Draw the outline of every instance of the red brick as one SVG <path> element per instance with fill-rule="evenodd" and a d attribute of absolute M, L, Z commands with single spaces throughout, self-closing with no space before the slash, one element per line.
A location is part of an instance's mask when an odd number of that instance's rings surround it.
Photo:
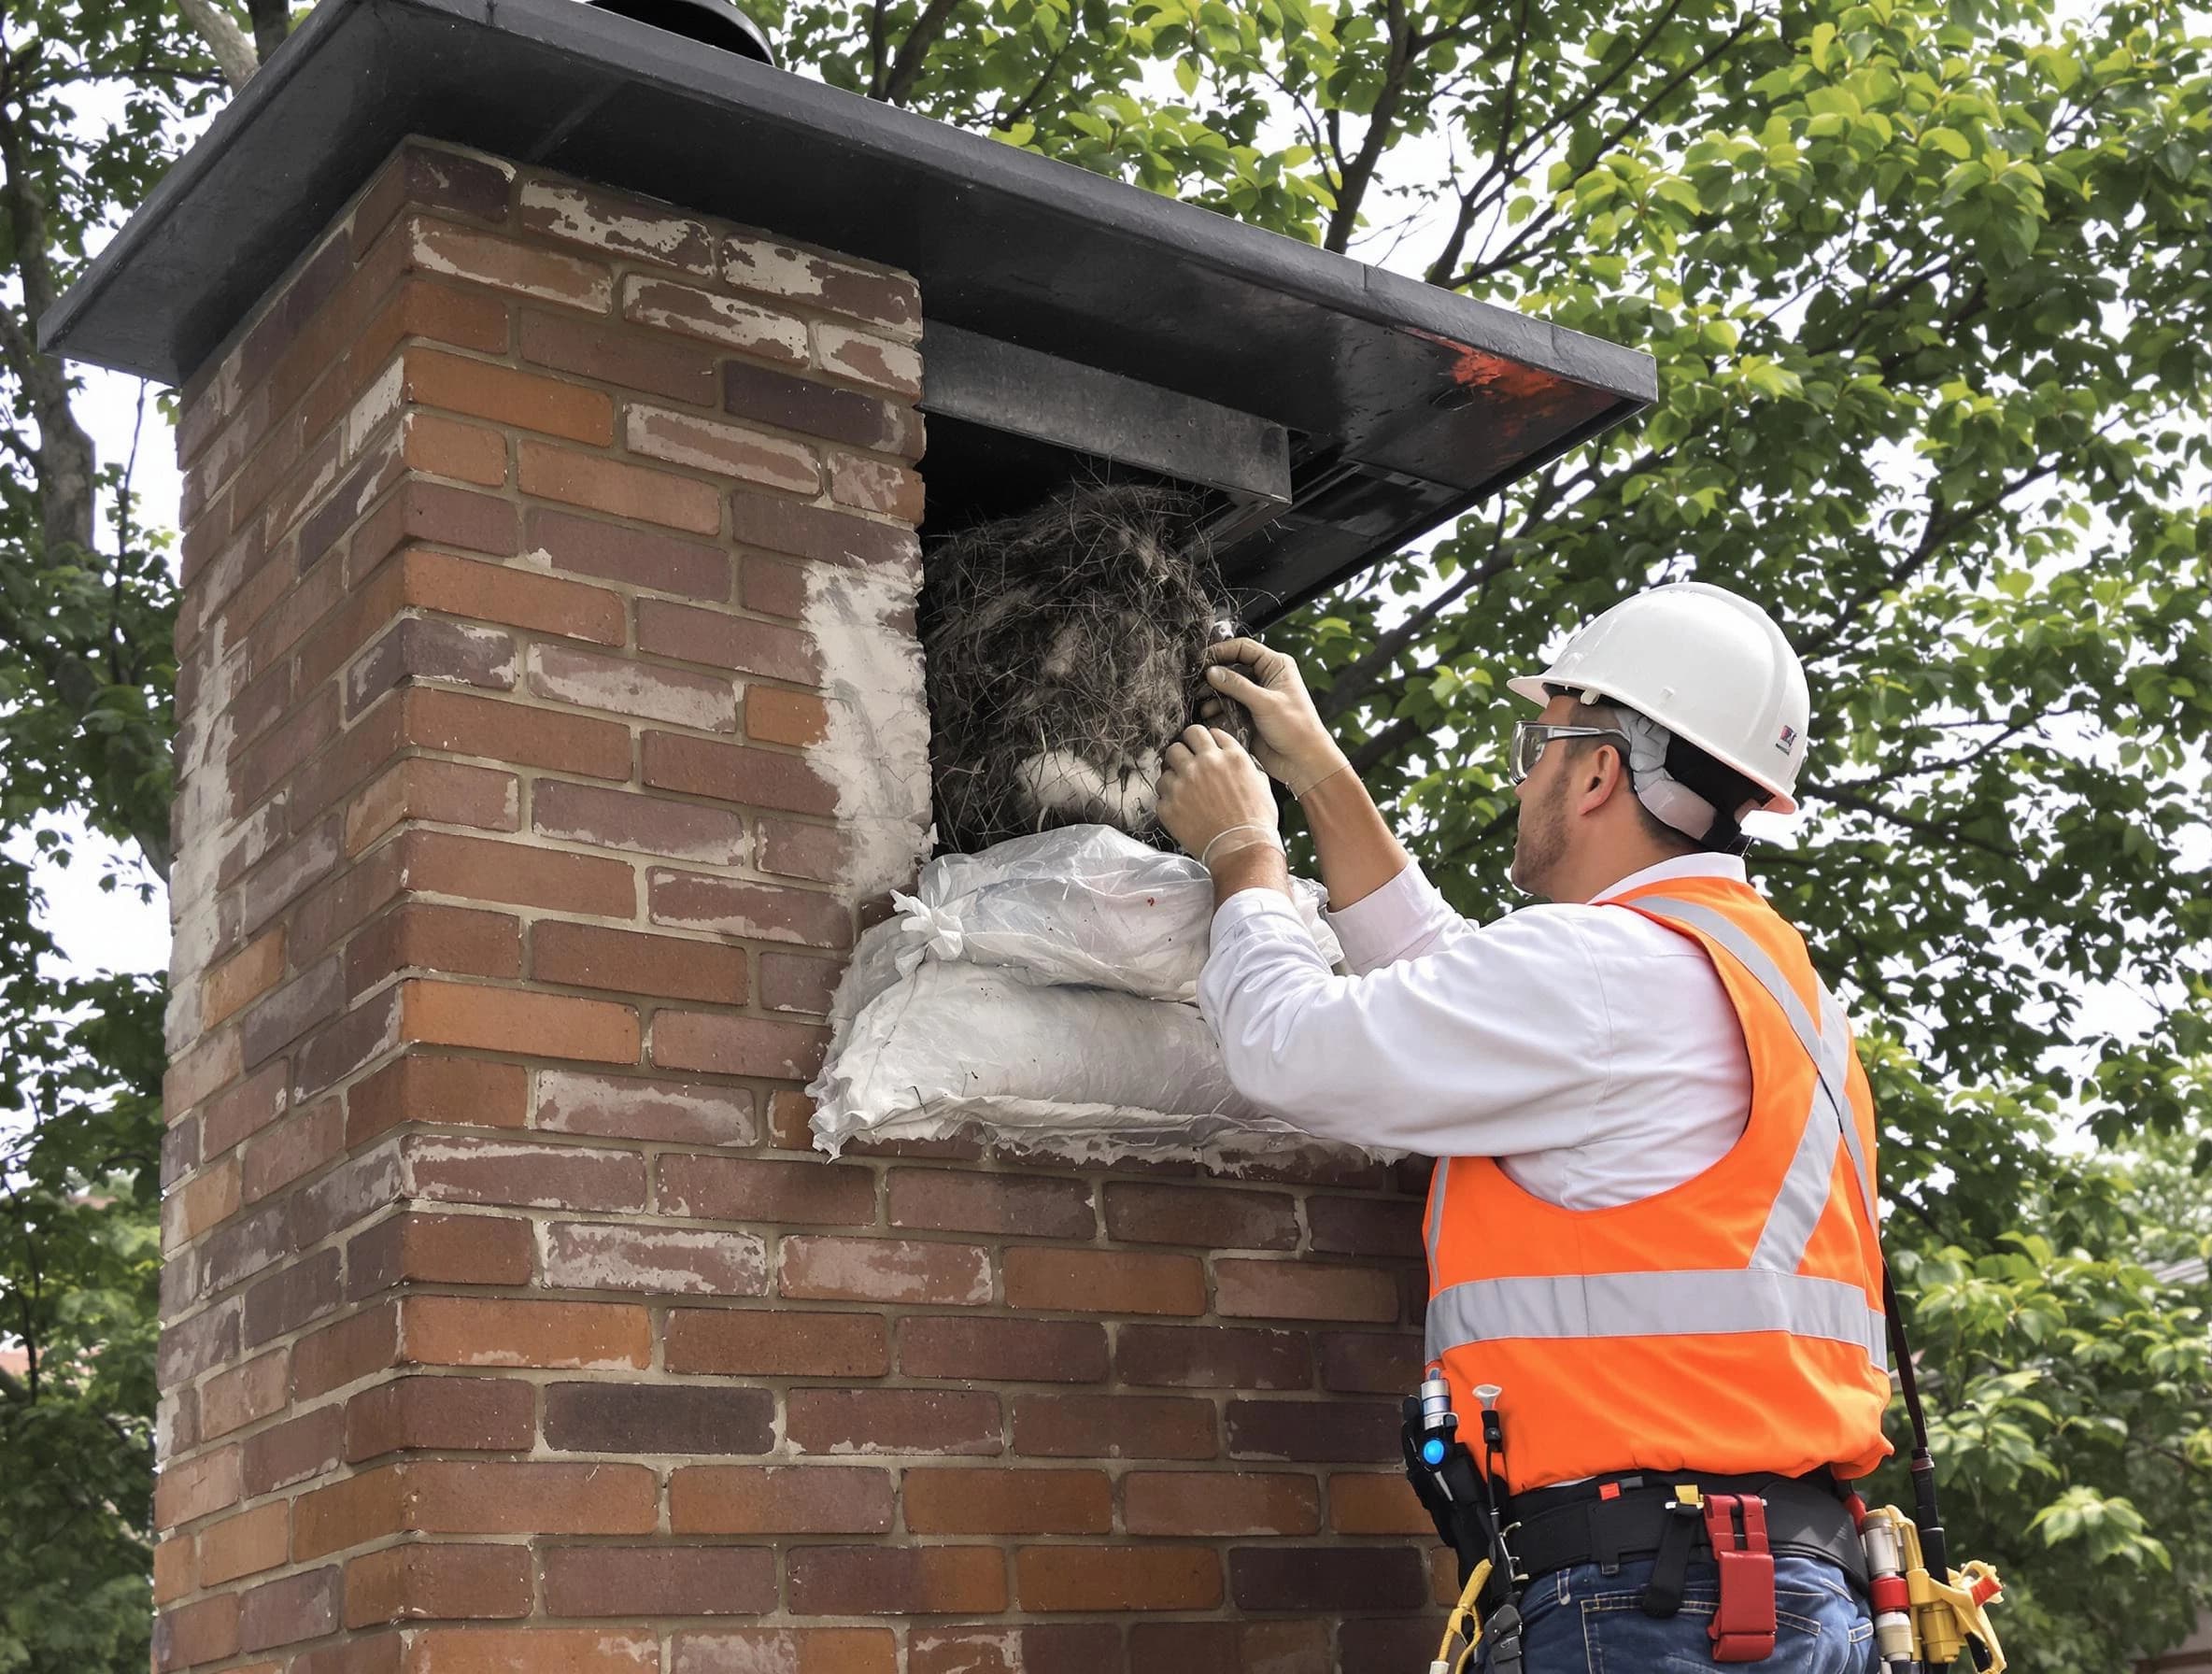
<path fill-rule="evenodd" d="M 734 731 L 738 722 L 735 686 L 730 678 L 666 668 L 621 656 L 610 656 L 568 646 L 542 645 L 532 648 L 530 660 L 530 687 L 536 695 L 578 706 L 705 731 Z"/>
<path fill-rule="evenodd" d="M 658 1479 L 653 1471 L 643 1465 L 530 1461 L 418 1461 L 403 1466 L 415 1527 L 425 1533 L 497 1534 L 646 1534 L 655 1528 L 658 1511 Z"/>
<path fill-rule="evenodd" d="M 559 1222 L 545 1227 L 545 1284 L 551 1289 L 643 1291 L 657 1295 L 760 1296 L 768 1291 L 766 1248 L 759 1237 L 735 1232 Z"/>
<path fill-rule="evenodd" d="M 753 741 L 803 748 L 822 743 L 830 736 L 832 717 L 830 706 L 815 694 L 755 685 L 746 688 L 744 730 Z"/>
<path fill-rule="evenodd" d="M 874 1468 L 826 1466 L 743 1466 L 705 1465 L 678 1468 L 671 1473 L 669 1490 L 670 1525 L 675 1534 L 882 1534 L 892 1528 L 893 1498 L 890 1473 Z"/>
<path fill-rule="evenodd" d="M 738 1005 L 746 1000 L 746 982 L 744 951 L 714 943 L 561 923 L 539 924 L 532 936 L 532 972 L 539 982 Z"/>
<path fill-rule="evenodd" d="M 211 1514 L 237 1502 L 242 1493 L 240 1448 L 231 1445 L 200 1454 L 189 1459 L 168 1461 L 163 1466 L 154 1487 L 154 1520 L 156 1528 L 165 1529 Z"/>
<path fill-rule="evenodd" d="M 993 1298 L 989 1253 L 980 1246 L 892 1239 L 790 1236 L 782 1241 L 779 1261 L 778 1293 L 787 1298 L 948 1305 L 985 1305 Z"/>
<path fill-rule="evenodd" d="M 637 608 L 638 647 L 644 653 L 805 685 L 819 682 L 822 671 L 819 650 L 812 636 L 801 630 L 661 600 L 639 599 Z"/>
<path fill-rule="evenodd" d="M 335 1404 L 315 1409 L 254 1434 L 244 1443 L 244 1485 L 248 1496 L 260 1496 L 334 1470 L 343 1458 L 344 1408 Z"/>
<path fill-rule="evenodd" d="M 922 521 L 925 508 L 923 479 L 917 474 L 900 465 L 850 453 L 832 452 L 828 456 L 832 497 L 838 504 L 918 524 Z"/>
<path fill-rule="evenodd" d="M 917 401 L 921 395 L 922 361 L 914 347 L 829 322 L 817 322 L 813 330 L 817 362 L 832 374 L 906 401 Z"/>
<path fill-rule="evenodd" d="M 310 1106 L 248 1141 L 241 1151 L 243 1200 L 255 1202 L 317 1170 L 345 1150 L 345 1114 L 336 1099 L 327 1099 Z"/>
<path fill-rule="evenodd" d="M 1007 1249 L 1004 1259 L 1007 1302 L 1015 1309 L 1052 1312 L 1198 1315 L 1206 1312 L 1205 1279 L 1199 1261 L 1195 1256 L 1019 1246 Z"/>
<path fill-rule="evenodd" d="M 520 921 L 507 915 L 408 900 L 371 923 L 348 941 L 345 962 L 347 993 L 357 999 L 400 972 L 411 970 L 441 974 L 512 978 L 522 972 Z"/>
<path fill-rule="evenodd" d="M 473 904 L 499 901 L 614 917 L 627 917 L 634 911 L 636 897 L 633 871 L 627 862 L 596 857 L 566 854 L 523 844 L 441 832 L 417 830 L 401 837 L 408 887 L 424 894 L 460 897 Z"/>
<path fill-rule="evenodd" d="M 404 1300 L 407 1359 L 420 1365 L 536 1367 L 560 1369 L 643 1369 L 650 1359 L 649 1318 L 640 1305 L 412 1296 Z"/>
<path fill-rule="evenodd" d="M 671 1639 L 671 1674 L 896 1674 L 897 1642 L 889 1629 L 801 1627 L 676 1632 Z"/>
<path fill-rule="evenodd" d="M 1000 1400 L 996 1394 L 977 1391 L 802 1388 L 791 1390 L 787 1397 L 787 1437 L 794 1451 L 815 1454 L 998 1454 L 1003 1451 Z"/>
<path fill-rule="evenodd" d="M 369 244 L 407 204 L 448 208 L 476 219 L 497 221 L 505 220 L 512 169 L 504 163 L 448 151 L 406 140 L 364 192 L 356 208 L 352 224 L 352 249 L 357 260 Z"/>
<path fill-rule="evenodd" d="M 1162 1669 L 1199 1674 L 1231 1674 L 1239 1666 L 1220 1658 L 1173 1657 L 1160 1661 L 1124 1663 L 1121 1628 L 1118 1623 L 1002 1624 L 995 1624 L 972 1627 L 916 1625 L 908 1635 L 907 1674 L 1118 1674 L 1127 1667 L 1154 1674 Z"/>
<path fill-rule="evenodd" d="M 840 797 L 835 787 L 803 757 L 701 737 L 647 731 L 641 742 L 641 778 L 649 787 L 787 812 L 827 816 L 836 813 Z"/>
<path fill-rule="evenodd" d="M 1112 1530 L 1113 1493 L 1106 1474 L 1099 1470 L 949 1468 L 904 1471 L 901 1497 L 907 1529 L 916 1534 L 979 1535 L 1105 1534 Z"/>
<path fill-rule="evenodd" d="M 1423 1338 L 1417 1333 L 1324 1333 L 1317 1340 L 1322 1387 L 1342 1393 L 1389 1394 L 1410 1391 L 1418 1380 L 1425 1357 Z"/>
<path fill-rule="evenodd" d="M 659 1200 L 661 1212 L 712 1220 L 825 1225 L 867 1225 L 875 1220 L 874 1176 L 866 1167 L 818 1160 L 783 1161 L 696 1154 L 664 1156 L 659 1166 Z"/>
<path fill-rule="evenodd" d="M 610 446 L 614 436 L 612 399 L 606 392 L 453 355 L 435 348 L 411 348 L 404 357 L 403 399 L 428 406 L 595 446 Z"/>
<path fill-rule="evenodd" d="M 400 1450 L 447 1452 L 509 1452 L 529 1450 L 535 1431 L 534 1391 L 530 1383 L 502 1379 L 418 1375 L 400 1378 L 355 1395 L 344 1409 L 344 1457 L 357 1464 Z"/>
<path fill-rule="evenodd" d="M 155 1355 L 157 1385 L 165 1390 L 186 1383 L 216 1367 L 234 1362 L 238 1355 L 241 1304 L 234 1298 L 181 1321 L 173 1319 L 163 1323 Z"/>
<path fill-rule="evenodd" d="M 1353 1535 L 1404 1535 L 1427 1536 L 1433 1533 L 1433 1524 L 1402 1473 L 1383 1474 L 1336 1474 L 1329 1481 L 1330 1526 L 1338 1533 Z"/>
<path fill-rule="evenodd" d="M 404 741 L 420 747 L 617 780 L 628 778 L 631 768 L 630 734 L 623 725 L 587 716 L 533 709 L 519 704 L 436 688 L 413 688 L 403 693 Z"/>
<path fill-rule="evenodd" d="M 525 1055 L 619 1063 L 636 1063 L 639 1052 L 639 1028 L 634 1010 L 606 1002 L 478 986 L 410 980 L 401 984 L 401 1035 L 404 1040 Z"/>
<path fill-rule="evenodd" d="M 234 1155 L 203 1170 L 165 1200 L 163 1214 L 163 1246 L 165 1250 L 192 1240 L 236 1211 L 240 1204 L 241 1178 L 239 1161 Z"/>
<path fill-rule="evenodd" d="M 1111 1547 L 1086 1546 L 1024 1547 L 1014 1555 L 1019 1608 L 1036 1611 L 1113 1611 L 1156 1610 L 1206 1610 L 1219 1607 L 1223 1595 L 1219 1558 L 1211 1550 L 1196 1547 Z"/>
<path fill-rule="evenodd" d="M 204 1599 L 163 1612 L 153 1624 L 152 1665 L 159 1674 L 234 1655 L 238 1647 L 238 1595 L 229 1594 Z"/>
<path fill-rule="evenodd" d="M 652 1063 L 659 1068 L 773 1079 L 806 1080 L 819 1068 L 829 1031 L 807 1025 L 663 1009 L 654 1018 Z"/>
<path fill-rule="evenodd" d="M 778 1149 L 804 1151 L 812 1148 L 811 1124 L 815 1106 L 801 1091 L 780 1087 L 769 1093 L 769 1125 L 771 1142 Z"/>
<path fill-rule="evenodd" d="M 1392 1323 L 1400 1316 L 1400 1299 L 1397 1279 L 1392 1273 L 1369 1268 L 1325 1266 L 1307 1261 L 1270 1261 L 1221 1258 L 1213 1263 L 1217 1312 L 1225 1317 L 1277 1317 L 1340 1321 Z"/>
<path fill-rule="evenodd" d="M 520 188 L 518 225 L 539 235 L 710 276 L 715 272 L 714 239 L 701 222 L 676 214 L 667 205 L 563 181 L 526 179 Z"/>
<path fill-rule="evenodd" d="M 896 336 L 912 338 L 920 333 L 920 298 L 915 281 L 905 274 L 846 261 L 755 234 L 739 232 L 724 239 L 722 275 L 734 288 L 807 303 L 876 325 Z"/>
<path fill-rule="evenodd" d="M 604 589 L 511 567 L 417 547 L 404 554 L 400 560 L 404 603 L 455 616 L 611 645 L 622 645 L 627 635 L 627 614 L 621 598 Z"/>
<path fill-rule="evenodd" d="M 518 483 L 524 493 L 590 510 L 700 534 L 716 534 L 721 527 L 720 499 L 713 484 L 526 439 L 518 442 Z"/>
<path fill-rule="evenodd" d="M 624 282 L 621 313 L 631 321 L 731 348 L 759 360 L 792 365 L 805 365 L 809 355 L 805 325 L 791 316 L 679 284 L 645 276 L 632 276 Z"/>
<path fill-rule="evenodd" d="M 355 1300 L 411 1283 L 518 1286 L 530 1284 L 534 1262 L 531 1224 L 521 1219 L 482 1214 L 447 1215 L 409 1212 L 391 1216 L 353 1239 L 347 1248 L 347 1295 Z"/>
<path fill-rule="evenodd" d="M 827 1017 L 844 970 L 844 961 L 763 951 L 759 956 L 760 970 L 760 1004 L 771 1010 Z"/>
<path fill-rule="evenodd" d="M 717 398 L 715 354 L 644 331 L 530 310 L 521 313 L 518 342 L 523 359 L 588 378 L 697 405 L 713 405 Z"/>
<path fill-rule="evenodd" d="M 343 1301 L 339 1252 L 324 1250 L 294 1261 L 251 1286 L 246 1293 L 242 1334 L 246 1346 L 252 1347 L 299 1329 L 333 1312 Z"/>
<path fill-rule="evenodd" d="M 1105 1186 L 1105 1216 L 1108 1237 L 1118 1241 L 1197 1245 L 1212 1248 L 1292 1250 L 1298 1244 L 1298 1229 L 1295 1203 L 1287 1194 L 1226 1190 L 1213 1184 L 1187 1186 L 1147 1182 L 1113 1182 Z"/>
<path fill-rule="evenodd" d="M 888 1219 L 891 1226 L 921 1229 L 984 1232 L 1061 1239 L 1090 1239 L 1096 1231 L 1090 1184 L 1081 1180 L 961 1170 L 899 1169 L 888 1174 Z"/>
<path fill-rule="evenodd" d="M 748 1089 L 643 1078 L 617 1078 L 548 1068 L 538 1071 L 533 1122 L 541 1129 L 675 1142 L 745 1145 L 759 1138 L 753 1095 Z"/>
<path fill-rule="evenodd" d="M 858 391 L 761 366 L 728 360 L 722 363 L 722 404 L 730 414 L 761 423 L 893 454 L 909 461 L 920 459 L 924 445 L 923 416 L 905 406 Z"/>
<path fill-rule="evenodd" d="M 632 401 L 625 405 L 625 440 L 628 450 L 682 466 L 811 497 L 822 489 L 822 471 L 814 450 L 786 438 L 713 418 Z"/>
<path fill-rule="evenodd" d="M 1243 1472 L 1228 1469 L 1187 1472 L 1132 1471 L 1123 1478 L 1125 1527 L 1132 1535 L 1195 1536 L 1311 1535 L 1319 1532 L 1321 1522 L 1319 1486 L 1311 1476 Z"/>
<path fill-rule="evenodd" d="M 985 1382 L 992 1383 L 1041 1382 L 1082 1383 L 1104 1383 L 1109 1372 L 1105 1328 L 1099 1323 L 971 1316 L 907 1318 L 899 1325 L 900 1370 L 908 1377 Z"/>
<path fill-rule="evenodd" d="M 741 545 L 845 567 L 877 567 L 910 575 L 918 571 L 919 546 L 911 530 L 841 511 L 799 504 L 787 500 L 734 489 L 730 494 L 732 537 Z"/>
<path fill-rule="evenodd" d="M 1395 1402 L 1231 1400 L 1226 1410 L 1227 1451 L 1230 1457 L 1307 1462 L 1380 1463 L 1398 1459 L 1400 1414 Z"/>
<path fill-rule="evenodd" d="M 199 1589 L 196 1576 L 195 1541 L 191 1536 L 180 1536 L 156 1542 L 152 1556 L 152 1599 L 158 1610 Z"/>
<path fill-rule="evenodd" d="M 343 973 L 336 959 L 327 959 L 306 969 L 255 1004 L 242 1017 L 240 1025 L 242 1060 L 248 1069 L 258 1066 L 337 1013 L 344 1002 Z"/>
<path fill-rule="evenodd" d="M 1313 1362 L 1309 1340 L 1303 1333 L 1240 1327 L 1123 1325 L 1116 1331 L 1116 1372 L 1121 1381 L 1136 1385 L 1244 1389 L 1305 1389 L 1313 1383 Z"/>
<path fill-rule="evenodd" d="M 603 1453 L 627 1455 L 689 1454 L 730 1455 L 767 1453 L 774 1446 L 775 1397 L 767 1389 L 686 1384 L 670 1386 L 609 1383 L 576 1383 L 549 1384 L 545 1391 L 544 1431 L 546 1446 L 560 1451 Z"/>
<path fill-rule="evenodd" d="M 395 1310 L 390 1304 L 374 1307 L 320 1328 L 301 1341 L 292 1350 L 292 1390 L 294 1402 L 302 1403 L 394 1365 L 398 1357 L 398 1321 Z"/>
<path fill-rule="evenodd" d="M 501 433 L 429 412 L 419 411 L 407 414 L 403 422 L 403 458 L 408 469 L 494 489 L 504 483 L 506 473 L 506 440 Z"/>
<path fill-rule="evenodd" d="M 280 1411 L 286 1403 L 289 1385 L 289 1363 L 285 1351 L 277 1350 L 220 1372 L 209 1380 L 200 1390 L 200 1433 L 204 1440 L 214 1440 Z"/>
<path fill-rule="evenodd" d="M 1238 1609 L 1246 1610 L 1273 1610 L 1324 1612 L 1419 1610 L 1428 1599 L 1425 1572 L 1421 1554 L 1409 1548 L 1350 1548 L 1336 1545 L 1306 1548 L 1239 1548 L 1229 1553 L 1230 1594 Z"/>
<path fill-rule="evenodd" d="M 280 926 L 260 936 L 231 957 L 211 967 L 202 979 L 201 1029 L 209 1030 L 277 984 L 284 969 L 284 933 Z"/>
<path fill-rule="evenodd" d="M 659 1640 L 649 1632 L 595 1627 L 569 1629 L 546 1627 L 489 1629 L 439 1627 L 421 1631 L 409 1639 L 404 1674 L 651 1674 L 659 1667 Z"/>
<path fill-rule="evenodd" d="M 648 911 L 654 922 L 671 927 L 836 950 L 851 945 L 850 911 L 839 898 L 822 893 L 657 868 L 649 871 L 647 884 Z"/>
<path fill-rule="evenodd" d="M 1423 1203 L 1413 1199 L 1361 1199 L 1314 1195 L 1307 1199 L 1307 1214 L 1314 1251 L 1418 1261 L 1424 1258 L 1422 1226 Z"/>
<path fill-rule="evenodd" d="M 231 778 L 234 786 L 233 812 L 240 815 L 269 794 L 285 777 L 329 741 L 337 731 L 340 717 L 339 697 L 335 690 L 324 689 L 306 700 L 291 716 L 262 736 L 236 759 Z"/>
<path fill-rule="evenodd" d="M 747 849 L 744 816 L 729 810 L 591 786 L 541 778 L 532 788 L 532 828 L 544 836 L 718 865 L 742 864 Z"/>
<path fill-rule="evenodd" d="M 241 1598 L 240 1648 L 248 1653 L 297 1643 L 334 1631 L 340 1621 L 341 1571 L 333 1567 L 273 1580 L 247 1591 Z"/>
<path fill-rule="evenodd" d="M 761 554 L 747 554 L 740 561 L 740 601 L 747 610 L 796 619 L 805 615 L 816 567 Z"/>
<path fill-rule="evenodd" d="M 517 508 L 509 500 L 411 475 L 361 519 L 347 546 L 346 578 L 357 587 L 395 549 L 411 541 L 503 559 L 515 557 L 519 549 Z M 335 540 L 343 524 L 325 529 L 312 522 L 301 533 L 303 556 L 311 556 L 310 538 Z M 430 600 L 413 597 L 414 587 L 409 584 L 407 603 L 441 608 Z M 457 609 L 450 614 L 474 615 L 478 613 Z"/>
<path fill-rule="evenodd" d="M 755 1376 L 810 1376 L 838 1378 L 877 1378 L 889 1370 L 886 1321 L 874 1314 L 858 1312 L 803 1312 L 786 1310 L 698 1310 L 672 1309 L 667 1326 L 666 1366 L 671 1372 Z"/>
<path fill-rule="evenodd" d="M 995 1547 L 945 1545 L 916 1548 L 808 1546 L 793 1550 L 787 1557 L 788 1608 L 798 1615 L 995 1614 L 1008 1608 L 1004 1554 Z"/>
<path fill-rule="evenodd" d="M 286 1561 L 290 1544 L 289 1504 L 279 1501 L 232 1515 L 203 1529 L 198 1536 L 198 1571 L 202 1587 L 210 1587 L 281 1566 Z"/>
<path fill-rule="evenodd" d="M 380 1069 L 353 1086 L 347 1095 L 348 1120 L 347 1142 L 356 1148 L 381 1132 L 406 1123 L 520 1128 L 526 1121 L 527 1072 L 522 1066 L 467 1059 L 433 1053 L 411 1053 Z"/>
<path fill-rule="evenodd" d="M 404 232 L 416 268 L 547 300 L 596 313 L 605 313 L 611 302 L 611 282 L 604 265 L 532 248 L 503 238 L 438 220 L 410 218 Z"/>
<path fill-rule="evenodd" d="M 758 822 L 757 864 L 759 870 L 785 876 L 822 883 L 842 882 L 850 854 L 849 835 L 833 827 L 802 824 L 764 816 Z"/>
<path fill-rule="evenodd" d="M 399 997 L 394 989 L 370 996 L 305 1043 L 294 1060 L 294 1096 L 305 1097 L 333 1086 L 399 1043 Z"/>
<path fill-rule="evenodd" d="M 580 1548 L 553 1547 L 539 1555 L 546 1611 L 556 1617 L 692 1616 L 762 1612 L 775 1609 L 777 1589 L 775 1553 L 761 1548 L 613 1547 L 599 1545 Z"/>
<path fill-rule="evenodd" d="M 1210 1459 L 1216 1455 L 1218 1441 L 1214 1407 L 1206 1400 L 1189 1397 L 1112 1395 L 1028 1395 L 1015 1398 L 1014 1416 L 1014 1452 L 1032 1457 Z"/>
<path fill-rule="evenodd" d="M 532 1601 L 530 1553 L 523 1547 L 443 1542 L 395 1546 L 352 1559 L 345 1568 L 345 1624 L 354 1629 L 404 1621 L 442 1620 L 477 1621 L 518 1618 L 530 1614 Z"/>
<path fill-rule="evenodd" d="M 347 668 L 346 682 L 347 713 L 360 715 L 386 691 L 407 684 L 436 683 L 471 686 L 492 690 L 511 690 L 517 680 L 518 656 L 513 636 L 497 629 L 407 615 L 402 617 Z"/>

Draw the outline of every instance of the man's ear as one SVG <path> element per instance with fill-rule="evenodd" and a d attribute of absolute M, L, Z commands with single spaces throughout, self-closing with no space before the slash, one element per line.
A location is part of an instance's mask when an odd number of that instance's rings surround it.
<path fill-rule="evenodd" d="M 1585 815 L 1594 814 L 1602 809 L 1617 791 L 1631 791 L 1625 755 L 1611 744 L 1601 744 L 1576 764 L 1581 789 L 1577 799 L 1577 812 Z"/>

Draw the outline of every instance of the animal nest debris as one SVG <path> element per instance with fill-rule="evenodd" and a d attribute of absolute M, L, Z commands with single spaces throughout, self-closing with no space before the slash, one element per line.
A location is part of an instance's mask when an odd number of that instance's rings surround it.
<path fill-rule="evenodd" d="M 1069 489 L 1032 511 L 972 527 L 936 545 L 927 561 L 919 623 L 931 721 L 935 812 L 941 845 L 967 853 L 1018 835 L 1071 824 L 1099 823 L 1152 840 L 1160 753 L 1195 716 L 1205 696 L 1203 652 L 1229 614 L 1211 552 L 1196 526 L 1197 497 L 1151 487 L 1088 485 Z M 1214 723 L 1246 741 L 1244 717 L 1235 710 Z"/>

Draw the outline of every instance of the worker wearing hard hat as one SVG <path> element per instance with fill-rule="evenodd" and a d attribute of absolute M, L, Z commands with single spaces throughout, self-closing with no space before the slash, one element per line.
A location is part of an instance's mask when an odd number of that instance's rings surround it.
<path fill-rule="evenodd" d="M 1789 814 L 1809 728 L 1807 681 L 1781 631 L 1755 603 L 1716 587 L 1685 582 L 1634 595 L 1582 628 L 1545 671 L 1510 682 L 1540 713 L 1516 726 L 1508 763 L 1521 809 L 1511 878 L 1545 901 L 1478 927 L 1453 914 L 1399 845 L 1316 713 L 1292 660 L 1246 639 L 1214 646 L 1210 683 L 1254 717 L 1258 764 L 1224 733 L 1196 727 L 1169 750 L 1158 800 L 1162 824 L 1213 873 L 1218 907 L 1198 995 L 1239 1090 L 1312 1133 L 1437 1156 L 1424 1227 L 1430 1275 L 1426 1353 L 1472 1442 L 1481 1408 L 1495 1415 L 1482 1477 L 1496 1485 L 1499 1571 L 1526 1577 L 1513 1600 L 1527 1674 L 1673 1666 L 1669 1654 L 1825 1670 L 1874 1668 L 1862 1551 L 1833 1481 L 1864 1473 L 1889 1452 L 1879 1425 L 1889 1392 L 1874 1191 L 1873 1110 L 1844 1016 L 1815 976 L 1801 938 L 1746 880 L 1740 821 L 1753 810 Z M 1265 766 L 1304 806 L 1350 975 L 1329 970 L 1293 909 Z"/>

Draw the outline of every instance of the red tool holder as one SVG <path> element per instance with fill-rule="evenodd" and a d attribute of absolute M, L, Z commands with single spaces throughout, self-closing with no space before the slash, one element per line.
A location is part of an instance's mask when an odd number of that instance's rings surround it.
<path fill-rule="evenodd" d="M 1716 1663 L 1757 1662 L 1775 1651 L 1777 1627 L 1774 1558 L 1768 1547 L 1765 1501 L 1756 1496 L 1708 1495 L 1704 1501 L 1704 1522 L 1719 1571 L 1719 1602 L 1709 1630 Z"/>

